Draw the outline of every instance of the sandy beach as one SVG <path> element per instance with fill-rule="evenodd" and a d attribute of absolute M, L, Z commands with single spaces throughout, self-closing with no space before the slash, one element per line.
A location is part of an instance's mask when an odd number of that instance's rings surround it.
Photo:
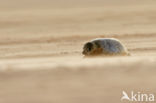
<path fill-rule="evenodd" d="M 156 81 L 155 83 L 156 75 L 156 30 L 156 13 L 156 1 L 154 0 L 95 0 L 65 0 L 67 1 L 59 0 L 15 0 L 11 1 L 7 0 L 0 0 L 0 77 L 0 103 L 124 103 L 129 103 L 129 101 L 121 101 L 122 91 L 131 92 L 131 91 L 145 93 L 152 93 L 156 95 Z M 118 38 L 126 46 L 131 54 L 131 56 L 99 57 L 93 58 L 83 58 L 82 51 L 84 43 L 95 38 Z"/>

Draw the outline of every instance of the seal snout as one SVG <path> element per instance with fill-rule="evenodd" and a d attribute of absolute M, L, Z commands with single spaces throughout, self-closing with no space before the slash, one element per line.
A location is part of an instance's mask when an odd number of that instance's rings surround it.
<path fill-rule="evenodd" d="M 83 52 L 81 53 L 85 55 L 87 53 L 85 51 L 81 51 Z"/>

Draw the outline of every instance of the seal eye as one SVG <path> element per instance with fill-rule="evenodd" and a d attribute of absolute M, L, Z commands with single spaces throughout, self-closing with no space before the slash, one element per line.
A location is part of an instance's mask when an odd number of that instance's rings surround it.
<path fill-rule="evenodd" d="M 90 51 L 91 51 L 91 47 L 88 47 L 87 50 Z"/>

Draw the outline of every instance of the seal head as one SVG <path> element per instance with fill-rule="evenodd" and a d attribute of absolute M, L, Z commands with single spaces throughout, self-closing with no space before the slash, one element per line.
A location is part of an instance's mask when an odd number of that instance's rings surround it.
<path fill-rule="evenodd" d="M 81 52 L 85 55 L 89 55 L 92 54 L 93 46 L 94 45 L 90 42 L 88 42 L 84 45 L 83 50 L 83 52 Z"/>

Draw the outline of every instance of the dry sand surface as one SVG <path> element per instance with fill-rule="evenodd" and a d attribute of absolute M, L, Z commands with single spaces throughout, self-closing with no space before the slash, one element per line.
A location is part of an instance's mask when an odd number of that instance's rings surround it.
<path fill-rule="evenodd" d="M 131 91 L 145 93 L 154 93 L 156 96 L 156 81 L 155 83 L 156 75 L 156 0 L 0 0 L 0 103 L 122 103 L 121 99 L 123 90 L 130 94 Z M 120 57 L 83 58 L 82 51 L 82 47 L 85 42 L 91 39 L 100 37 L 112 37 L 117 38 L 123 42 L 130 52 L 132 56 Z"/>

